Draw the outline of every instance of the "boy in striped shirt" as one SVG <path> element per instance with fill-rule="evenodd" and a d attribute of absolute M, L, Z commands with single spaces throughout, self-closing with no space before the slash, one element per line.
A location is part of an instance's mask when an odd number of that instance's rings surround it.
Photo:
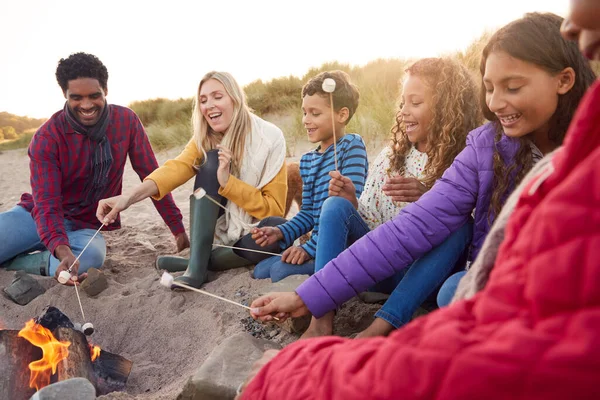
<path fill-rule="evenodd" d="M 357 198 L 361 194 L 367 177 L 368 163 L 365 145 L 359 134 L 346 133 L 345 129 L 358 107 L 359 97 L 358 89 L 350 81 L 349 75 L 342 71 L 332 71 L 321 73 L 309 80 L 302 89 L 302 101 L 303 123 L 311 143 L 320 143 L 316 149 L 303 155 L 300 162 L 300 171 L 303 183 L 302 204 L 300 211 L 289 221 L 282 220 L 282 224 L 269 227 L 260 225 L 252 230 L 252 237 L 261 247 L 279 241 L 283 253 L 281 257 L 273 257 L 260 262 L 255 268 L 253 274 L 255 278 L 270 278 L 275 282 L 293 274 L 312 274 L 314 270 L 314 261 L 319 230 L 319 220 L 322 204 L 328 196 L 330 172 L 335 171 L 334 134 L 335 129 L 337 160 L 339 173 L 351 179 L 356 189 Z M 322 90 L 323 81 L 328 78 L 335 80 L 336 84 L 333 94 L 334 127 L 332 122 L 329 94 Z M 299 246 L 294 246 L 294 241 L 312 230 L 311 239 Z"/>

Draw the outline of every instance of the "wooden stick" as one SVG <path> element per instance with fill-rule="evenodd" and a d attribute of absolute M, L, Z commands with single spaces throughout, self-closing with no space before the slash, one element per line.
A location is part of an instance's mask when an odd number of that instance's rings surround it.
<path fill-rule="evenodd" d="M 229 214 L 231 218 L 235 218 L 240 222 L 246 227 L 252 228 L 253 226 L 236 217 L 224 206 L 219 202 L 206 193 L 205 193 L 203 197 L 207 198 L 209 200 L 224 210 L 225 210 L 225 212 Z M 196 190 L 200 190 L 202 188 L 200 188 Z"/>
<path fill-rule="evenodd" d="M 224 245 L 213 243 L 213 246 L 227 248 L 235 249 L 243 251 L 247 251 L 270 255 L 277 256 L 281 257 L 283 255 L 276 253 L 258 250 L 244 248 Z"/>
<path fill-rule="evenodd" d="M 91 243 L 96 236 L 104 226 L 104 223 L 102 223 L 100 227 L 95 233 L 77 257 L 70 267 L 69 266 L 68 272 L 71 273 L 72 269 L 75 264 L 79 259 L 82 255 L 83 253 Z"/>
<path fill-rule="evenodd" d="M 58 327 L 53 333 L 57 340 L 62 341 L 67 341 L 71 343 L 68 349 L 68 356 L 60 362 L 57 367 L 57 380 L 61 381 L 72 378 L 79 377 L 86 378 L 96 389 L 97 385 L 96 376 L 92 366 L 89 346 L 86 338 L 84 334 L 73 329 L 62 327 Z"/>
<path fill-rule="evenodd" d="M 336 146 L 337 138 L 336 140 L 335 121 L 334 107 L 333 98 L 333 93 L 331 92 L 329 93 L 330 97 L 331 114 L 332 126 L 333 134 L 334 156 L 335 170 L 338 171 L 337 149 Z"/>
<path fill-rule="evenodd" d="M 246 309 L 248 310 L 252 310 L 251 308 L 242 304 L 214 294 L 207 292 L 203 290 L 199 289 L 193 287 L 179 282 L 174 281 L 173 280 L 172 285 L 178 286 L 189 290 L 215 298 Z M 280 320 L 276 317 L 272 317 L 276 320 Z"/>

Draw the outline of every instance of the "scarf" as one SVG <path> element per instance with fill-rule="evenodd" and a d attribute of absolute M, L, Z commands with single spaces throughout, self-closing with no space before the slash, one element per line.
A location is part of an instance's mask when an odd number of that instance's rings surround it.
<path fill-rule="evenodd" d="M 106 101 L 98 122 L 94 126 L 87 127 L 81 124 L 74 116 L 66 101 L 64 111 L 67 121 L 73 128 L 78 133 L 88 137 L 93 150 L 90 159 L 91 173 L 85 189 L 87 194 L 86 201 L 80 206 L 83 208 L 100 200 L 104 194 L 104 190 L 108 184 L 108 177 L 113 161 L 110 143 L 106 135 L 108 126 L 110 119 L 110 110 Z"/>

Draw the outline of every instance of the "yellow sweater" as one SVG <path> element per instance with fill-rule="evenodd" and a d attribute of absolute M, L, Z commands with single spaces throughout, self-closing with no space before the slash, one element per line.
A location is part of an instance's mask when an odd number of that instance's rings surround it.
<path fill-rule="evenodd" d="M 233 176 L 230 177 L 226 186 L 219 189 L 219 194 L 238 205 L 253 217 L 260 220 L 269 216 L 278 216 L 283 217 L 287 192 L 287 172 L 285 162 L 276 176 L 260 190 Z M 149 175 L 144 179 L 154 181 L 158 188 L 158 194 L 152 198 L 159 200 L 176 188 L 180 186 L 197 174 L 193 166 L 201 163 L 202 155 L 194 141 L 190 140 L 182 152 L 174 159 L 168 161 Z"/>

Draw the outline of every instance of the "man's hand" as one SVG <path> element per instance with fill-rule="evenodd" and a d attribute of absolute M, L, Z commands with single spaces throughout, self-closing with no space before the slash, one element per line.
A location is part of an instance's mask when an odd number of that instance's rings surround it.
<path fill-rule="evenodd" d="M 190 247 L 190 242 L 186 232 L 183 232 L 176 235 L 175 238 L 177 248 L 177 252 L 180 252 Z"/>
<path fill-rule="evenodd" d="M 231 162 L 233 156 L 230 150 L 225 147 L 221 145 L 217 145 L 218 150 L 218 154 L 219 164 L 217 171 L 217 179 L 221 187 L 225 188 L 228 182 L 230 176 Z"/>
<path fill-rule="evenodd" d="M 258 319 L 264 322 L 273 321 L 273 314 L 282 322 L 289 317 L 300 317 L 309 313 L 308 309 L 299 295 L 295 292 L 275 292 L 273 293 L 269 293 L 254 300 L 251 305 L 251 315 L 254 319 Z"/>
<path fill-rule="evenodd" d="M 284 238 L 282 233 L 280 229 L 276 227 L 264 227 L 260 228 L 254 228 L 251 230 L 252 238 L 256 243 L 262 247 L 265 247 L 274 243 Z"/>
<path fill-rule="evenodd" d="M 127 209 L 131 204 L 131 200 L 129 196 L 121 195 L 109 198 L 100 200 L 98 206 L 96 216 L 99 221 L 107 225 L 114 223 L 119 213 Z"/>
<path fill-rule="evenodd" d="M 234 400 L 241 399 L 243 392 L 252 380 L 268 362 L 269 362 L 281 351 L 279 350 L 272 349 L 264 352 L 261 358 L 254 363 L 248 376 L 246 380 L 241 387 L 240 391 Z"/>
<path fill-rule="evenodd" d="M 298 265 L 302 264 L 307 261 L 311 258 L 309 254 L 301 247 L 297 246 L 292 246 L 287 249 L 283 252 L 281 257 L 283 262 Z"/>
<path fill-rule="evenodd" d="M 66 282 L 65 285 L 73 286 L 75 281 L 83 281 L 87 276 L 87 272 L 78 277 L 78 271 L 80 264 L 78 259 L 75 263 L 76 257 L 72 252 L 72 251 L 67 245 L 61 245 L 56 248 L 55 253 L 56 258 L 60 260 L 60 264 L 58 266 L 54 276 L 57 280 L 59 275 L 63 271 L 68 271 L 69 267 L 73 266 L 71 270 L 71 279 Z"/>
<path fill-rule="evenodd" d="M 355 208 L 358 208 L 358 201 L 356 195 L 356 188 L 351 179 L 342 175 L 337 171 L 330 171 L 329 174 L 331 178 L 329 185 L 328 196 L 336 196 L 344 198 L 348 200 L 352 203 Z"/>
<path fill-rule="evenodd" d="M 394 202 L 412 202 L 416 201 L 428 190 L 426 186 L 421 183 L 417 178 L 396 176 L 387 178 L 386 183 L 383 187 L 383 191 L 387 196 L 391 197 Z"/>

